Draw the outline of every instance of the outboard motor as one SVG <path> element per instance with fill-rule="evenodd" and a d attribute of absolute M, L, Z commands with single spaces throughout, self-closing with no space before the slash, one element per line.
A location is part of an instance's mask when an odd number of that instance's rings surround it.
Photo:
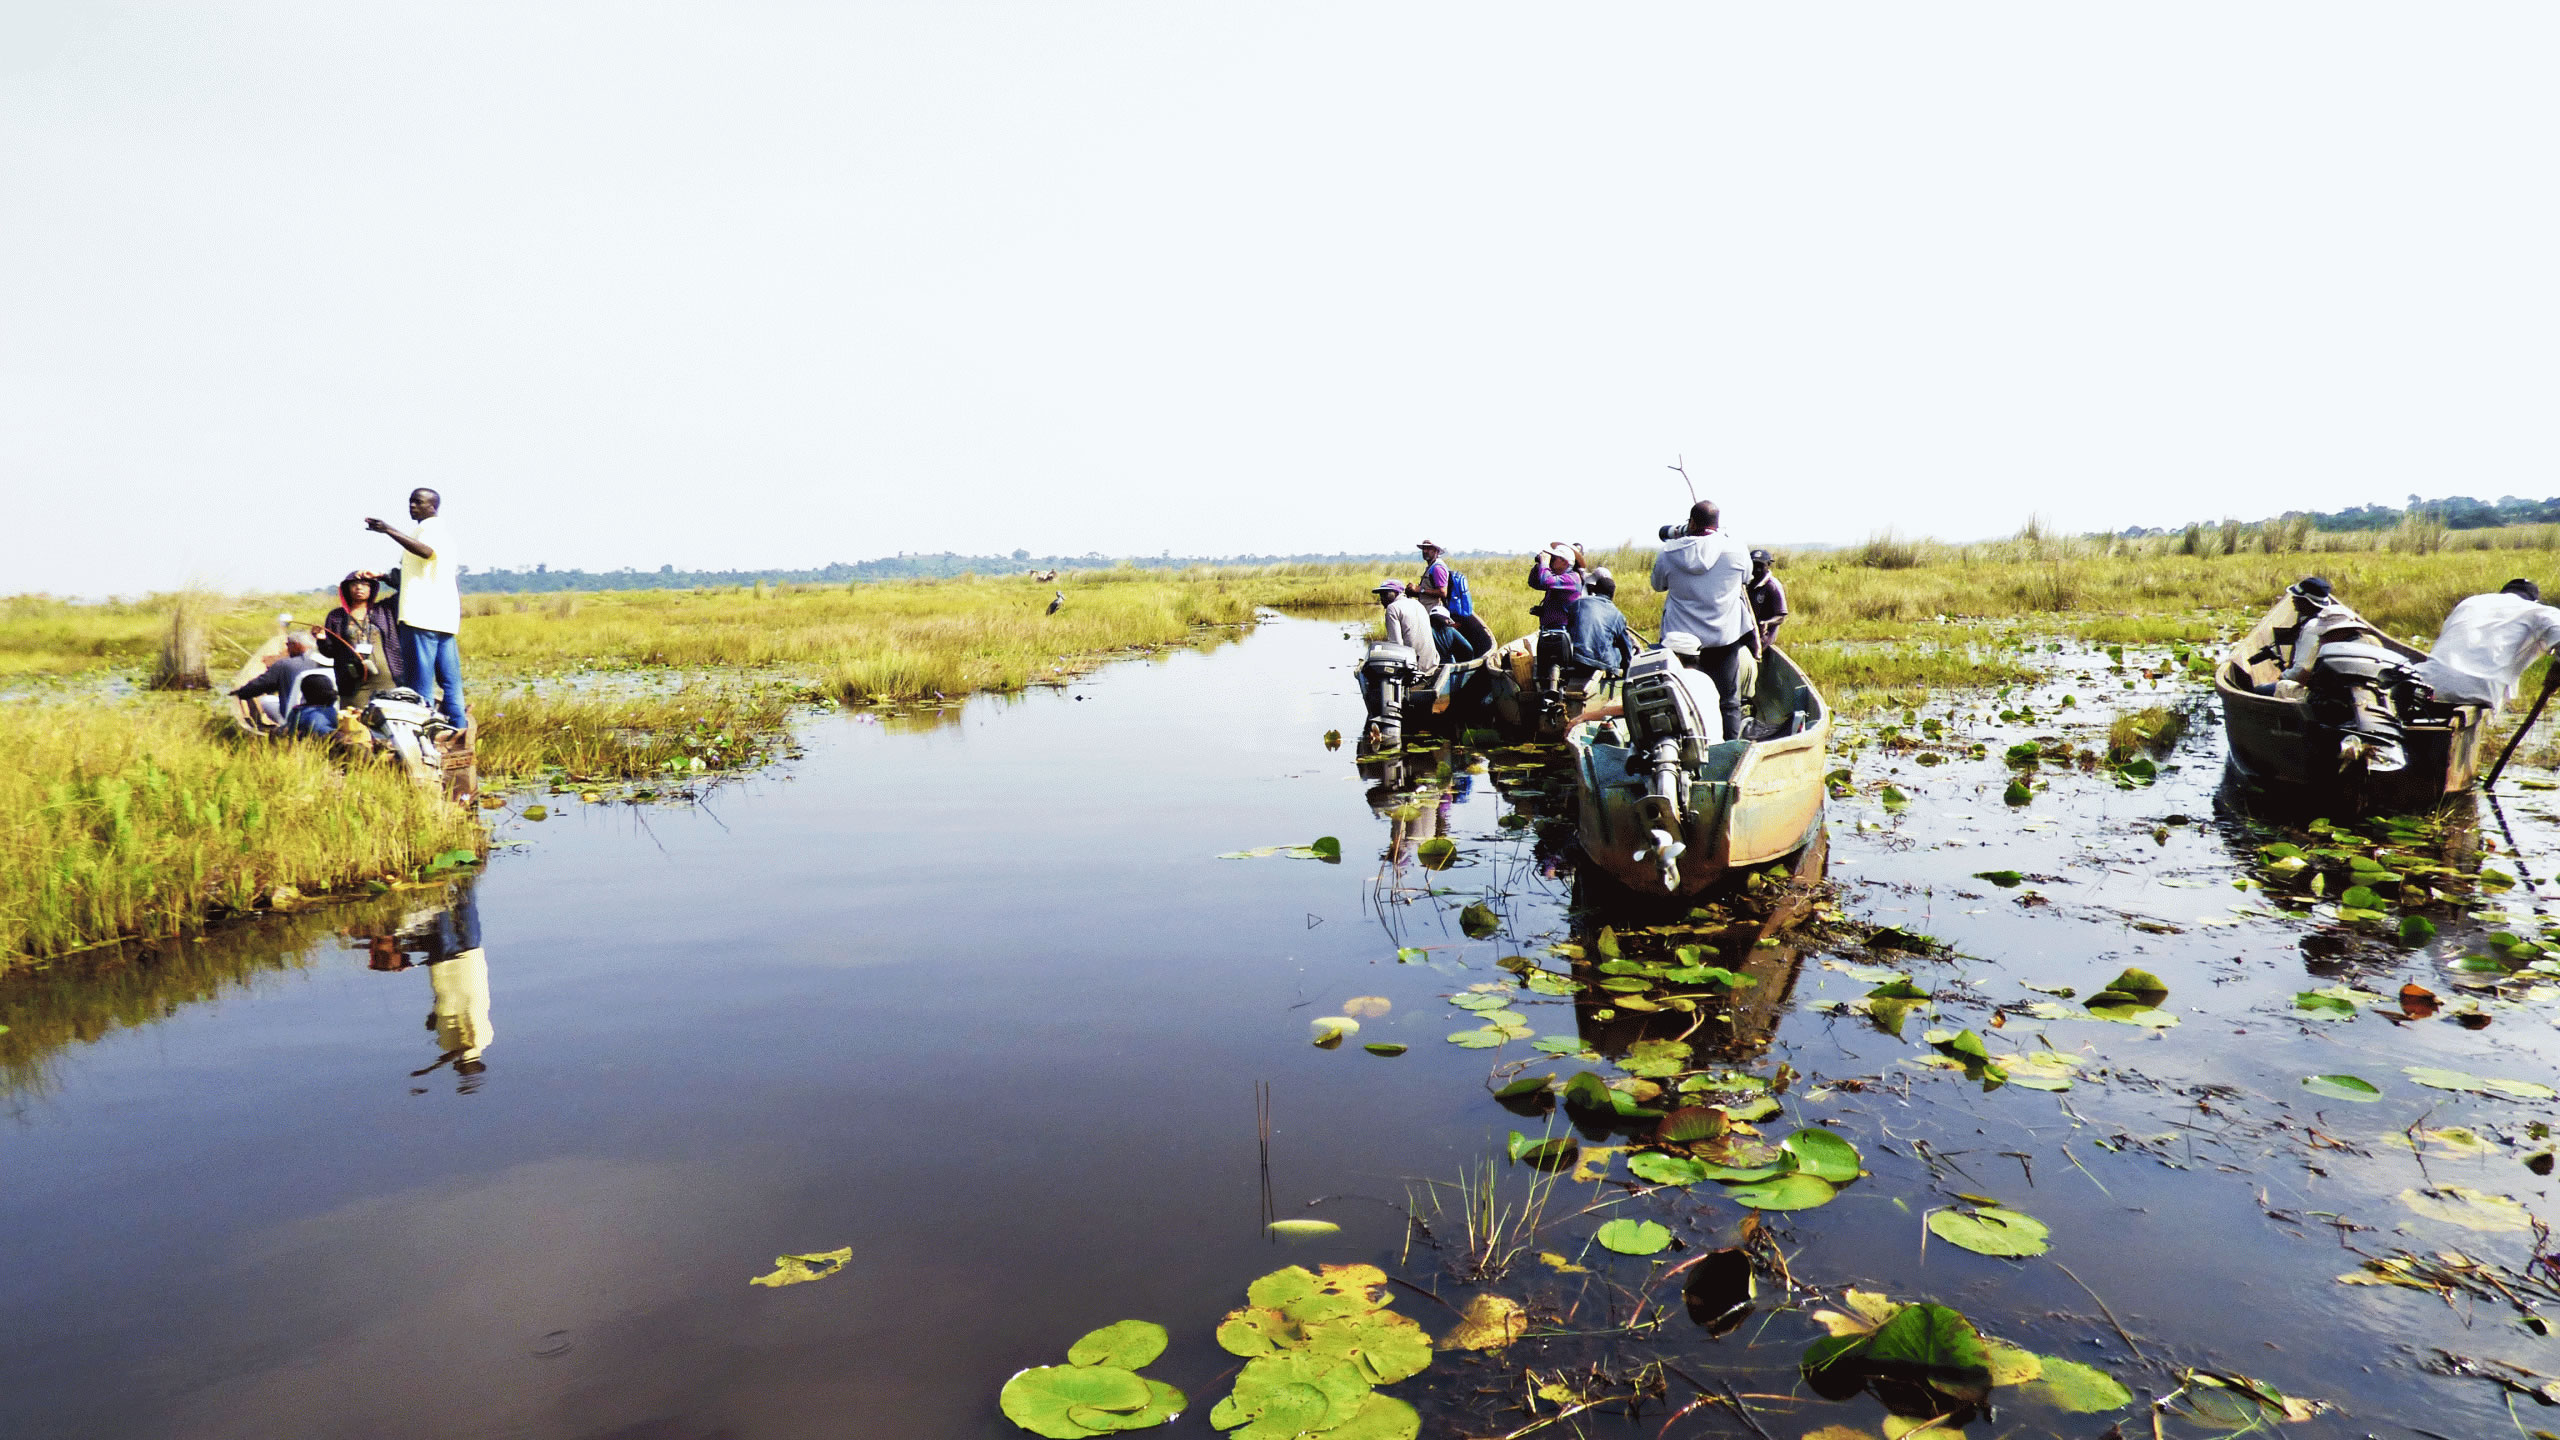
<path fill-rule="evenodd" d="M 1677 861 L 1687 846 L 1681 841 L 1688 772 L 1702 761 L 1710 738 L 1720 726 L 1720 717 L 1702 713 L 1702 701 L 1692 688 L 1692 674 L 1670 650 L 1654 649 L 1636 658 L 1620 689 L 1629 732 L 1629 748 L 1648 774 L 1646 792 L 1638 807 L 1653 841 L 1651 853 L 1667 890 L 1676 891 L 1679 874 Z M 1649 858 L 1640 850 L 1637 860 Z"/>
<path fill-rule="evenodd" d="M 378 692 L 360 714 L 377 747 L 390 754 L 412 779 L 441 793 L 443 786 L 444 751 L 439 741 L 453 729 L 414 689 L 397 688 Z"/>
<path fill-rule="evenodd" d="M 1538 705 L 1538 724 L 1541 735 L 1562 734 L 1584 697 L 1582 686 L 1587 684 L 1587 674 L 1575 659 L 1569 630 L 1550 628 L 1539 631 L 1535 641 L 1533 683 Z"/>
<path fill-rule="evenodd" d="M 2412 678 L 2404 658 L 2382 647 L 2348 641 L 2325 641 L 2319 646 L 2307 684 L 2309 717 L 2312 723 L 2338 734 L 2341 772 L 2358 769 L 2365 775 L 2395 774 L 2408 766 L 2398 697 L 2407 690 Z"/>
<path fill-rule="evenodd" d="M 1362 690 L 1368 713 L 1364 734 L 1368 750 L 1394 750 L 1403 746 L 1404 715 L 1410 693 L 1419 676 L 1416 653 L 1408 646 L 1384 641 L 1371 643 L 1361 669 Z"/>

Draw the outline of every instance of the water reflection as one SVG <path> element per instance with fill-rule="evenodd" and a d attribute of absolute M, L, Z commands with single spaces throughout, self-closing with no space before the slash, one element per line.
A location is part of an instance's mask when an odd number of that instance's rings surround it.
<path fill-rule="evenodd" d="M 432 1001 L 425 1023 L 438 1053 L 433 1064 L 410 1074 L 420 1079 L 450 1065 L 458 1078 L 457 1093 L 474 1093 L 486 1068 L 482 1056 L 494 1039 L 488 970 L 474 883 L 454 886 L 447 903 L 415 909 L 401 916 L 396 927 L 382 933 L 349 932 L 369 971 L 392 974 L 420 967 L 427 970 Z"/>

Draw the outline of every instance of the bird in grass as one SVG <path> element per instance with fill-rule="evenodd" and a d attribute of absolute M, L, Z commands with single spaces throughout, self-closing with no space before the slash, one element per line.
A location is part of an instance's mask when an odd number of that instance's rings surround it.
<path fill-rule="evenodd" d="M 1055 615 L 1062 608 L 1064 601 L 1063 590 L 1058 590 L 1053 596 L 1044 613 L 1048 615 Z"/>

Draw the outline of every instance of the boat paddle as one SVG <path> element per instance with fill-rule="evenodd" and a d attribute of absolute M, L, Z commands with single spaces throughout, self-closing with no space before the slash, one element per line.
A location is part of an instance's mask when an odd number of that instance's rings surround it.
<path fill-rule="evenodd" d="M 2544 683 L 2526 718 L 2513 734 L 2482 785 L 2483 792 L 2491 790 L 2523 737 L 2533 726 L 2556 687 L 2560 687 L 2560 662 L 2547 667 Z"/>

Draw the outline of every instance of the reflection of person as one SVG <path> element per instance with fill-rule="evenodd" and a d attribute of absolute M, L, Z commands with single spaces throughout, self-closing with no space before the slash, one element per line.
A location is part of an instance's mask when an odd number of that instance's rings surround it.
<path fill-rule="evenodd" d="M 407 652 L 402 672 L 408 684 L 431 702 L 438 701 L 447 721 L 457 730 L 468 730 L 460 670 L 458 634 L 461 615 L 458 558 L 453 552 L 454 536 L 440 516 L 440 495 L 436 490 L 421 488 L 411 491 L 408 508 L 413 530 L 406 534 L 379 518 L 367 518 L 365 528 L 386 535 L 401 547 L 398 628 Z M 375 579 L 369 571 L 358 575 Z"/>
<path fill-rule="evenodd" d="M 2494 594 L 2475 595 L 2459 602 L 2448 615 L 2428 660 L 2416 668 L 2416 676 L 2447 703 L 2468 703 L 2498 708 L 2514 697 L 2523 672 L 2536 658 L 2560 645 L 2560 611 L 2540 603 L 2540 588 L 2529 580 L 2514 579 Z"/>
<path fill-rule="evenodd" d="M 467 885 L 460 890 L 453 905 L 438 916 L 428 942 L 427 965 L 435 1001 L 425 1024 L 435 1034 L 441 1060 L 453 1060 L 460 1075 L 479 1074 L 483 1051 L 495 1039 L 490 1017 L 490 991 L 474 888 Z"/>
<path fill-rule="evenodd" d="M 1712 500 L 1694 503 L 1683 534 L 1663 544 L 1651 571 L 1651 587 L 1667 594 L 1660 630 L 1690 634 L 1701 643 L 1695 665 L 1712 679 L 1721 699 L 1724 734 L 1740 734 L 1742 697 L 1739 681 L 1739 658 L 1752 633 L 1751 610 L 1745 593 L 1752 568 L 1748 550 L 1738 539 L 1720 530 L 1720 509 Z"/>
<path fill-rule="evenodd" d="M 347 707 L 361 709 L 375 691 L 405 686 L 405 646 L 398 637 L 396 611 L 384 592 L 388 589 L 366 572 L 348 574 L 339 585 L 340 605 L 324 617 L 318 649 L 334 666 L 337 688 Z"/>

